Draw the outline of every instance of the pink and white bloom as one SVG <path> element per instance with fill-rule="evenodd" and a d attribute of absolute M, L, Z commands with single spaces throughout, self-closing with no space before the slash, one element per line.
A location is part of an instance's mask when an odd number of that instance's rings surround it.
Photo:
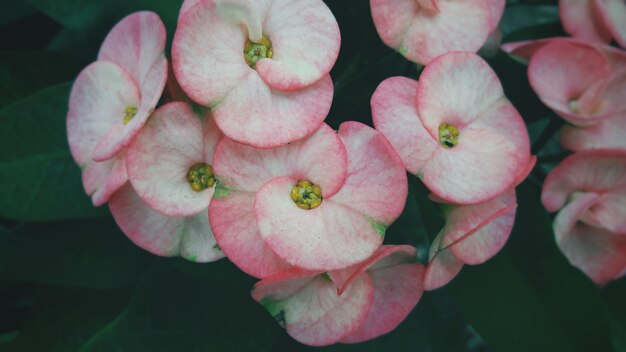
<path fill-rule="evenodd" d="M 549 212 L 559 211 L 553 225 L 557 244 L 570 263 L 580 269 L 597 284 L 602 285 L 626 274 L 626 151 L 595 150 L 575 153 L 567 158 L 549 174 L 545 181 L 542 192 L 542 202 Z"/>
<path fill-rule="evenodd" d="M 515 190 L 511 189 L 499 196 L 485 202 L 474 205 L 445 205 L 446 224 L 433 241 L 430 249 L 429 262 L 424 275 L 424 290 L 432 290 L 442 287 L 452 280 L 461 270 L 465 264 L 474 265 L 481 264 L 489 259 L 499 252 L 505 244 L 512 230 L 515 218 L 517 204 Z"/>
<path fill-rule="evenodd" d="M 626 112 L 623 102 L 626 98 L 626 73 L 616 73 L 607 57 L 592 45 L 560 40 L 555 40 L 537 49 L 532 56 L 529 63 L 528 73 L 530 84 L 543 102 L 558 114 L 571 123 L 578 126 L 587 126 L 597 122 L 605 117 Z"/>
<path fill-rule="evenodd" d="M 489 65 L 476 55 L 469 53 L 448 53 L 439 57 L 426 66 L 419 81 L 401 77 L 392 77 L 382 82 L 372 97 L 371 103 L 374 125 L 390 142 L 398 153 L 408 171 L 419 177 L 436 196 L 450 203 L 469 204 L 479 203 L 495 197 L 513 186 L 517 176 L 523 172 L 531 161 L 529 137 L 522 118 L 505 96 L 498 78 Z"/>
<path fill-rule="evenodd" d="M 526 63 L 527 63 L 538 50 L 548 44 L 557 41 L 563 41 L 580 45 L 590 45 L 601 53 L 609 62 L 615 74 L 619 74 L 626 71 L 626 51 L 601 43 L 584 41 L 579 39 L 568 37 L 553 37 L 536 40 L 531 40 L 507 43 L 501 46 L 502 50 L 512 55 L 516 58 Z"/>
<path fill-rule="evenodd" d="M 209 218 L 219 246 L 232 261 L 248 274 L 263 278 L 293 266 L 305 269 L 326 271 L 344 268 L 364 260 L 374 253 L 382 243 L 386 227 L 401 214 L 406 200 L 408 184 L 402 162 L 384 137 L 371 128 L 357 122 L 346 122 L 341 125 L 337 134 L 325 123 L 309 137 L 282 147 L 271 149 L 257 149 L 225 138 L 217 145 L 214 157 L 214 170 L 219 180 L 217 190 L 209 208 Z"/>
<path fill-rule="evenodd" d="M 477 52 L 487 40 L 488 35 L 496 29 L 504 10 L 505 0 L 462 0 L 458 1 L 442 0 L 370 0 L 372 17 L 378 33 L 385 44 L 399 52 L 409 60 L 424 65 L 428 63 L 441 54 L 454 51 Z"/>
<path fill-rule="evenodd" d="M 285 329 L 290 336 L 304 344 L 318 346 L 333 344 L 337 342 L 348 343 L 362 342 L 384 334 L 394 329 L 401 323 L 417 304 L 423 292 L 422 284 L 423 266 L 416 262 L 416 248 L 405 246 L 382 246 L 369 258 L 363 262 L 342 270 L 326 273 L 292 269 L 275 274 L 257 283 L 252 292 L 253 298 L 262 304 Z"/>
<path fill-rule="evenodd" d="M 626 138 L 623 137 L 626 135 L 626 112 L 618 114 L 604 118 L 592 125 L 584 127 L 572 126 L 564 126 L 560 131 L 560 143 L 566 148 L 573 151 L 579 151 L 591 149 L 615 149 L 626 150 Z M 625 75 L 622 79 L 626 79 Z"/>
<path fill-rule="evenodd" d="M 182 9 L 172 47 L 172 57 L 175 74 L 182 88 L 192 100 L 213 110 L 216 123 L 226 136 L 238 142 L 263 148 L 280 146 L 307 136 L 316 131 L 327 115 L 332 101 L 333 85 L 329 73 L 338 56 L 340 43 L 340 35 L 337 21 L 322 0 L 269 0 L 257 1 L 235 0 L 187 0 Z"/>
<path fill-rule="evenodd" d="M 73 157 L 82 169 L 83 184 L 87 194 L 91 195 L 94 205 L 98 206 L 107 202 L 109 197 L 127 181 L 124 157 L 124 150 L 132 141 L 154 109 L 159 100 L 167 79 L 167 61 L 164 54 L 165 44 L 165 29 L 157 14 L 150 12 L 137 12 L 124 18 L 110 31 L 100 49 L 97 61 L 88 66 L 79 74 L 72 88 L 67 119 L 68 140 Z"/>
<path fill-rule="evenodd" d="M 221 136 L 209 113 L 197 115 L 188 104 L 181 102 L 173 102 L 160 107 L 151 117 L 126 153 L 126 165 L 130 182 L 133 187 L 125 186 L 111 198 L 110 209 L 119 226 L 135 243 L 153 253 L 168 256 L 180 254 L 191 260 L 204 262 L 218 259 L 224 257 L 213 236 L 208 217 L 208 207 L 214 192 L 216 179 L 212 169 L 213 152 Z"/>
<path fill-rule="evenodd" d="M 566 32 L 573 36 L 584 40 L 605 43 L 609 43 L 613 37 L 622 47 L 626 47 L 626 4 L 621 0 L 559 0 L 559 10 L 561 21 Z"/>

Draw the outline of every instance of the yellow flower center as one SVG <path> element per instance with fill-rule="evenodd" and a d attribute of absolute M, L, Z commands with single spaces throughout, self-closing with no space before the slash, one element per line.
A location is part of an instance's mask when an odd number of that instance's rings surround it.
<path fill-rule="evenodd" d="M 253 69 L 258 61 L 264 58 L 273 58 L 273 51 L 271 43 L 266 36 L 262 36 L 261 43 L 255 43 L 247 40 L 244 47 L 244 57 L 247 64 Z"/>
<path fill-rule="evenodd" d="M 132 105 L 128 105 L 124 111 L 125 114 L 123 120 L 124 125 L 126 125 L 134 118 L 138 111 L 138 110 L 137 106 Z"/>
<path fill-rule="evenodd" d="M 195 163 L 189 170 L 186 177 L 191 187 L 194 191 L 199 192 L 211 187 L 216 183 L 216 179 L 213 172 L 211 165 L 204 163 Z"/>
<path fill-rule="evenodd" d="M 439 127 L 438 131 L 440 144 L 446 148 L 452 148 L 457 145 L 458 141 L 459 133 L 458 129 L 454 126 L 446 123 L 442 123 Z"/>
<path fill-rule="evenodd" d="M 294 186 L 291 192 L 291 198 L 298 207 L 302 209 L 308 210 L 313 209 L 319 206 L 322 202 L 323 198 L 321 190 L 319 186 L 307 180 L 299 180 Z"/>

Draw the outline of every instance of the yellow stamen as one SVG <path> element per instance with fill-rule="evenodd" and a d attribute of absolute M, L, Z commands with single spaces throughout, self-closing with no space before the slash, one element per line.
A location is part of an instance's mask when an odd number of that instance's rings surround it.
<path fill-rule="evenodd" d="M 136 106 L 132 105 L 128 105 L 125 110 L 124 112 L 125 114 L 123 121 L 124 125 L 126 125 L 134 118 L 138 111 L 138 109 Z"/>
<path fill-rule="evenodd" d="M 294 187 L 291 192 L 291 198 L 298 207 L 302 209 L 308 210 L 313 209 L 319 206 L 322 202 L 323 198 L 321 188 L 317 185 L 307 180 L 299 180 Z"/>
<path fill-rule="evenodd" d="M 267 37 L 262 36 L 261 43 L 255 43 L 247 40 L 244 47 L 244 57 L 248 65 L 253 69 L 258 61 L 264 58 L 273 58 L 273 51 L 271 43 Z"/>
<path fill-rule="evenodd" d="M 204 163 L 195 163 L 189 170 L 186 177 L 189 182 L 191 187 L 194 191 L 199 192 L 211 187 L 216 183 L 216 179 L 213 172 L 211 165 Z"/>
<path fill-rule="evenodd" d="M 459 131 L 455 126 L 446 123 L 442 123 L 439 127 L 439 138 L 440 144 L 446 148 L 452 148 L 457 145 L 459 136 Z"/>

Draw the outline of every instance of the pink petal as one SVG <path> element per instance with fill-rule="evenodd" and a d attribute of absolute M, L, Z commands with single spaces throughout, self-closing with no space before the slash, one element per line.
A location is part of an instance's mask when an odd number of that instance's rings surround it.
<path fill-rule="evenodd" d="M 356 343 L 372 339 L 392 331 L 403 321 L 418 303 L 423 293 L 422 283 L 424 268 L 421 264 L 401 264 L 381 269 L 368 271 L 374 287 L 374 301 L 365 322 L 354 332 L 342 338 L 341 343 Z"/>
<path fill-rule="evenodd" d="M 402 160 L 406 169 L 411 173 L 415 175 L 419 174 L 424 165 L 430 158 L 437 148 L 437 142 L 424 128 L 416 110 L 415 101 L 415 96 L 417 89 L 417 81 L 403 77 L 391 77 L 380 83 L 373 95 L 371 101 L 372 114 L 374 125 L 389 141 Z"/>
<path fill-rule="evenodd" d="M 455 257 L 466 264 L 476 265 L 485 262 L 501 250 L 508 238 L 512 230 L 516 212 L 516 199 L 515 190 L 511 190 L 486 202 L 475 205 L 463 206 L 454 206 L 448 214 L 442 242 L 442 246 L 447 247 Z"/>
<path fill-rule="evenodd" d="M 291 177 L 277 177 L 265 184 L 257 193 L 255 204 L 255 211 L 261 236 L 267 245 L 279 256 L 293 265 L 310 270 L 334 270 L 350 266 L 366 259 L 382 244 L 383 236 L 378 225 L 364 214 L 336 202 L 331 198 L 325 198 L 319 207 L 308 210 L 300 209 L 290 197 L 291 191 L 298 179 Z"/>
<path fill-rule="evenodd" d="M 385 137 L 375 130 L 361 123 L 349 121 L 341 124 L 338 134 L 346 148 L 349 161 L 348 166 L 348 175 L 341 189 L 331 197 L 332 201 L 353 209 L 361 213 L 385 227 L 394 222 L 403 211 L 408 193 L 408 183 L 405 169 L 402 162 Z"/>
<path fill-rule="evenodd" d="M 352 282 L 355 279 L 367 270 L 379 270 L 401 264 L 414 263 L 417 257 L 416 250 L 414 247 L 407 245 L 383 245 L 371 256 L 364 261 L 344 269 L 333 271 L 327 273 L 331 279 L 336 285 L 338 289 L 338 294 L 341 294 Z"/>
<path fill-rule="evenodd" d="M 114 193 L 127 182 L 128 178 L 127 174 L 125 156 L 124 154 L 120 154 L 113 159 L 108 160 L 104 162 L 88 162 L 84 167 L 82 171 L 82 180 L 86 193 L 92 197 L 92 202 L 94 206 L 100 206 L 107 203 L 112 194 Z"/>
<path fill-rule="evenodd" d="M 526 179 L 532 171 L 537 162 L 537 158 L 535 155 L 531 155 L 528 160 L 528 161 L 525 165 L 525 167 L 521 169 L 516 178 L 514 185 L 518 185 Z"/>
<path fill-rule="evenodd" d="M 589 225 L 605 229 L 612 232 L 622 233 L 626 233 L 626 189 L 618 189 L 609 191 L 601 195 L 600 199 L 586 212 L 582 218 L 583 221 Z"/>
<path fill-rule="evenodd" d="M 459 260 L 447 249 L 440 250 L 440 242 L 443 234 L 441 231 L 431 245 L 429 262 L 424 273 L 424 283 L 423 281 L 424 290 L 429 291 L 437 289 L 444 286 L 452 280 L 461 270 L 464 264 Z"/>
<path fill-rule="evenodd" d="M 112 196 L 109 207 L 114 218 L 124 233 L 138 246 L 154 254 L 162 256 L 174 256 L 181 255 L 187 259 L 197 262 L 210 262 L 223 258 L 224 254 L 220 250 L 211 231 L 206 210 L 190 217 L 171 217 L 162 215 L 148 207 L 134 191 L 131 186 L 127 184 Z"/>
<path fill-rule="evenodd" d="M 506 136 L 507 140 L 515 145 L 517 151 L 515 158 L 518 165 L 518 178 L 523 176 L 522 181 L 531 170 L 535 163 L 531 161 L 530 150 L 530 138 L 525 124 L 520 114 L 510 102 L 506 99 L 502 99 L 490 106 L 490 108 L 483 112 L 480 118 L 473 121 L 468 127 L 489 129 L 493 131 L 498 131 Z M 520 180 L 514 183 L 519 184 Z M 528 164 L 532 162 L 532 166 Z"/>
<path fill-rule="evenodd" d="M 186 94 L 193 100 L 201 105 L 214 106 L 222 100 L 253 71 L 245 62 L 243 55 L 243 50 L 246 38 L 241 28 L 221 19 L 216 12 L 213 1 L 203 1 L 194 6 L 194 11 L 187 11 L 185 15 L 180 17 L 172 45 L 172 58 L 174 71 L 177 79 Z"/>
<path fill-rule="evenodd" d="M 199 4 L 205 0 L 184 0 L 179 11 L 178 18 L 179 20 L 190 10 L 195 6 Z"/>
<path fill-rule="evenodd" d="M 489 10 L 490 16 L 489 15 L 490 21 L 490 32 L 496 30 L 504 12 L 506 1 L 504 0 L 487 0 L 486 2 Z"/>
<path fill-rule="evenodd" d="M 131 76 L 116 64 L 105 62 L 95 62 L 85 68 L 75 80 L 70 96 L 67 120 L 68 140 L 72 154 L 76 162 L 81 166 L 91 161 L 93 152 L 98 142 L 111 127 L 117 124 L 122 124 L 127 106 L 132 105 L 138 106 L 140 99 L 140 93 Z"/>
<path fill-rule="evenodd" d="M 600 16 L 615 40 L 622 48 L 626 47 L 626 6 L 622 0 L 594 0 L 597 6 Z"/>
<path fill-rule="evenodd" d="M 426 129 L 437 142 L 439 140 L 438 131 L 440 124 L 447 123 L 454 125 L 460 131 L 467 125 L 477 119 L 495 103 L 504 98 L 504 94 L 499 79 L 489 65 L 477 55 L 469 53 L 449 53 L 439 57 L 428 65 L 421 74 L 417 87 L 417 111 Z"/>
<path fill-rule="evenodd" d="M 98 61 L 110 61 L 116 63 L 130 74 L 134 79 L 136 84 L 144 90 L 148 87 L 145 83 L 150 71 L 155 63 L 163 60 L 165 55 L 166 33 L 165 27 L 157 14 L 152 12 L 145 11 L 134 13 L 125 17 L 109 32 L 100 49 L 98 56 Z"/>
<path fill-rule="evenodd" d="M 562 41 L 554 41 L 538 49 L 530 60 L 528 72 L 530 84 L 545 104 L 567 120 L 575 124 L 583 125 L 591 123 L 597 118 L 599 113 L 595 113 L 584 111 L 572 110 L 571 104 L 581 98 L 586 91 L 594 85 L 606 80 L 611 74 L 611 68 L 609 62 L 599 51 L 588 45 Z"/>
<path fill-rule="evenodd" d="M 559 13 L 564 28 L 566 32 L 574 37 L 589 41 L 596 42 L 609 43 L 611 39 L 611 34 L 608 29 L 607 24 L 600 15 L 598 6 L 593 2 L 596 0 L 559 0 Z"/>
<path fill-rule="evenodd" d="M 264 33 L 272 43 L 273 53 L 273 58 L 260 60 L 255 67 L 261 77 L 271 88 L 286 91 L 301 89 L 313 84 L 327 75 L 333 66 L 338 56 L 341 38 L 338 25 L 332 13 L 322 0 L 274 0 L 269 7 L 263 28 Z"/>
<path fill-rule="evenodd" d="M 590 126 L 583 127 L 569 126 L 563 127 L 560 132 L 560 143 L 566 148 L 574 151 L 578 151 L 590 149 L 617 149 L 626 150 L 626 138 L 623 137 L 626 135 L 626 114 L 619 114 L 605 118 Z"/>
<path fill-rule="evenodd" d="M 337 295 L 336 288 L 330 280 L 318 275 L 299 290 L 289 297 L 285 297 L 279 293 L 275 296 L 271 294 L 271 288 L 264 288 L 265 280 L 258 283 L 252 293 L 253 297 L 267 308 L 273 316 L 281 319 L 289 335 L 298 341 L 305 344 L 315 346 L 329 345 L 337 342 L 357 329 L 363 324 L 374 301 L 374 291 L 371 280 L 368 275 L 362 275 L 341 295 Z M 264 291 L 265 295 L 260 295 L 260 289 Z M 281 289 L 284 285 L 279 284 L 277 288 Z M 300 279 L 297 286 L 302 286 Z"/>
<path fill-rule="evenodd" d="M 462 204 L 470 204 L 482 202 L 494 197 L 512 186 L 520 169 L 526 165 L 518 162 L 519 149 L 504 135 L 489 129 L 469 129 L 460 131 L 458 145 L 450 149 L 440 148 L 432 157 L 424 168 L 424 176 L 422 180 L 427 187 L 439 197 L 447 201 Z"/>
<path fill-rule="evenodd" d="M 194 191 L 186 177 L 189 170 L 196 163 L 205 162 L 203 147 L 203 129 L 202 122 L 189 105 L 181 102 L 174 102 L 163 106 L 157 110 L 127 152 L 127 167 L 130 180 L 138 194 L 149 206 L 165 215 L 174 216 L 191 216 L 207 208 L 214 191 L 213 186 L 200 192 Z M 205 119 L 211 118 L 206 115 Z"/>
<path fill-rule="evenodd" d="M 427 10 L 436 11 L 440 10 L 439 9 L 438 4 L 438 0 L 417 0 L 418 4 L 423 8 Z"/>
<path fill-rule="evenodd" d="M 626 152 L 614 150 L 593 150 L 578 152 L 564 159 L 547 177 L 544 183 L 541 198 L 544 205 L 549 212 L 553 212 L 563 207 L 570 194 L 576 191 L 602 193 L 626 187 Z"/>
<path fill-rule="evenodd" d="M 312 85 L 299 90 L 288 92 L 283 92 L 271 89 L 260 77 L 256 72 L 250 72 L 213 110 L 217 124 L 224 134 L 230 138 L 239 142 L 261 148 L 267 148 L 281 146 L 308 136 L 312 133 L 322 124 L 328 113 L 332 102 L 333 92 L 333 85 L 330 76 L 326 75 Z"/>
<path fill-rule="evenodd" d="M 511 54 L 526 62 L 533 56 L 536 51 L 545 45 L 554 41 L 563 41 L 583 45 L 591 45 L 605 56 L 609 61 L 613 70 L 617 73 L 617 72 L 626 70 L 626 51 L 600 43 L 591 43 L 568 37 L 555 37 L 553 38 L 549 38 L 530 41 L 524 41 L 509 43 L 502 45 L 502 50 Z"/>
<path fill-rule="evenodd" d="M 168 64 L 165 57 L 161 57 L 154 64 L 148 73 L 141 87 L 141 101 L 136 114 L 132 120 L 126 125 L 122 124 L 123 119 L 121 119 L 109 129 L 99 141 L 94 151 L 93 158 L 96 161 L 102 161 L 110 159 L 130 144 L 137 133 L 141 130 L 147 119 L 153 112 L 160 98 L 165 86 L 167 79 Z"/>
<path fill-rule="evenodd" d="M 232 262 L 249 275 L 259 278 L 264 278 L 291 267 L 270 250 L 260 236 L 254 212 L 254 205 L 255 197 L 254 193 L 232 191 L 226 195 L 220 195 L 212 199 L 209 208 L 209 219 L 216 239 L 221 249 Z"/>
<path fill-rule="evenodd" d="M 434 12 L 430 9 L 419 7 L 417 2 L 413 0 L 370 0 L 371 12 L 377 30 L 384 43 L 397 50 L 409 60 L 422 64 L 426 64 L 443 53 L 454 51 L 476 52 L 484 43 L 492 24 L 490 20 L 490 10 L 485 1 L 481 0 L 464 0 L 452 2 L 448 1 L 438 2 L 438 12 Z"/>
<path fill-rule="evenodd" d="M 308 137 L 285 146 L 272 149 L 260 149 L 240 144 L 225 138 L 217 145 L 214 157 L 214 171 L 225 188 L 255 192 L 271 179 L 280 176 L 292 176 L 299 179 L 307 179 L 320 186 L 325 197 L 329 197 L 336 193 L 343 184 L 347 175 L 348 159 L 345 148 L 336 132 L 326 124 L 322 124 L 318 130 Z"/>
<path fill-rule="evenodd" d="M 571 264 L 579 268 L 597 284 L 602 285 L 618 277 L 623 271 L 626 266 L 626 236 L 615 234 L 603 229 L 590 226 L 577 221 L 584 212 L 597 201 L 599 196 L 593 193 L 584 193 L 564 207 L 558 214 L 554 222 L 554 227 L 557 244 Z"/>

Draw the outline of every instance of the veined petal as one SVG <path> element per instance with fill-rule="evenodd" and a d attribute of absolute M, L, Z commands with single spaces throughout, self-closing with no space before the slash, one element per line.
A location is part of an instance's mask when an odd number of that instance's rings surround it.
<path fill-rule="evenodd" d="M 334 284 L 329 280 L 319 275 L 307 282 L 305 286 L 289 297 L 277 301 L 270 296 L 271 289 L 263 286 L 275 284 L 271 282 L 265 285 L 265 280 L 257 283 L 252 293 L 253 298 L 263 304 L 269 312 L 283 323 L 289 335 L 298 341 L 305 344 L 315 346 L 329 345 L 338 342 L 343 337 L 353 332 L 363 324 L 374 301 L 374 290 L 370 277 L 366 274 L 359 277 L 344 294 L 338 295 Z M 260 295 L 262 290 L 265 295 Z M 277 287 L 282 288 L 284 284 Z"/>
<path fill-rule="evenodd" d="M 336 193 L 343 184 L 347 175 L 348 159 L 345 147 L 336 132 L 326 124 L 322 124 L 318 130 L 308 137 L 285 146 L 269 149 L 260 149 L 238 143 L 224 137 L 217 146 L 214 157 L 214 171 L 222 183 L 227 188 L 251 192 L 255 192 L 271 179 L 280 176 L 291 176 L 298 179 L 306 179 L 318 185 L 322 188 L 325 197 L 329 197 Z"/>
<path fill-rule="evenodd" d="M 142 199 L 154 209 L 166 215 L 173 216 L 189 216 L 194 215 L 208 207 L 214 188 L 210 187 L 198 192 L 193 189 L 187 179 L 187 175 L 191 167 L 198 163 L 208 162 L 204 158 L 203 126 L 200 119 L 188 104 L 180 102 L 172 102 L 158 109 L 143 129 L 127 152 L 127 165 L 129 178 L 134 188 Z"/>
<path fill-rule="evenodd" d="M 291 177 L 277 177 L 265 184 L 257 193 L 255 204 L 255 212 L 261 237 L 272 251 L 289 263 L 308 270 L 334 270 L 350 266 L 366 259 L 382 244 L 383 236 L 379 231 L 379 226 L 360 212 L 336 202 L 332 199 L 324 198 L 320 206 L 307 210 L 299 208 L 291 198 L 290 194 L 298 179 Z"/>
<path fill-rule="evenodd" d="M 333 96 L 333 85 L 330 76 L 326 75 L 313 84 L 305 88 L 288 92 L 284 92 L 272 89 L 261 78 L 257 73 L 253 71 L 243 77 L 239 84 L 226 95 L 213 110 L 216 122 L 224 134 L 233 140 L 260 148 L 278 147 L 303 138 L 314 132 L 323 122 L 329 112 Z"/>
<path fill-rule="evenodd" d="M 380 83 L 373 95 L 371 101 L 372 114 L 374 125 L 389 141 L 401 159 L 406 169 L 412 174 L 417 175 L 435 151 L 437 147 L 437 141 L 426 131 L 417 113 L 415 98 L 417 87 L 417 81 L 403 77 L 391 77 Z"/>
<path fill-rule="evenodd" d="M 261 77 L 271 88 L 286 91 L 301 89 L 310 85 L 326 76 L 330 71 L 338 56 L 341 39 L 338 24 L 329 8 L 321 0 L 273 0 L 267 12 L 263 31 L 272 43 L 273 53 L 272 59 L 261 59 L 256 66 L 256 70 Z"/>
<path fill-rule="evenodd" d="M 115 220 L 125 234 L 138 246 L 154 254 L 162 256 L 174 256 L 181 255 L 187 259 L 197 262 L 211 262 L 224 257 L 213 236 L 208 219 L 208 214 L 206 210 L 190 217 L 173 217 L 162 215 L 146 205 L 128 183 L 112 196 L 109 207 Z"/>
<path fill-rule="evenodd" d="M 233 263 L 249 275 L 259 278 L 264 278 L 291 267 L 288 263 L 281 259 L 268 247 L 260 236 L 254 212 L 254 205 L 255 197 L 254 193 L 232 191 L 227 195 L 212 199 L 209 208 L 209 219 L 216 239 L 221 249 Z"/>

